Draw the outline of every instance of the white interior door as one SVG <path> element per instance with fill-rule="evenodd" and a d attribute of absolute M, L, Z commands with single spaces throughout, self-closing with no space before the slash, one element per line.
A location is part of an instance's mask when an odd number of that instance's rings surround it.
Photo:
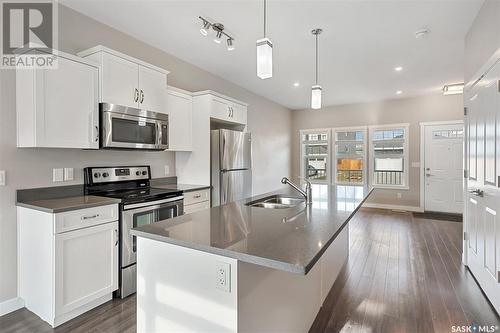
<path fill-rule="evenodd" d="M 500 153 L 498 147 L 500 140 L 500 65 L 496 65 L 472 88 L 468 91 L 465 97 L 465 103 L 467 110 L 467 129 L 466 146 L 468 151 L 466 164 L 468 169 L 466 200 L 465 228 L 466 234 L 465 249 L 467 265 L 496 310 L 500 312 L 500 185 L 498 177 L 498 162 L 500 158 Z"/>
<path fill-rule="evenodd" d="M 453 213 L 462 213 L 463 205 L 463 124 L 449 124 L 447 125 L 431 125 L 425 126 L 424 166 L 425 170 L 425 211 L 429 211 Z"/>

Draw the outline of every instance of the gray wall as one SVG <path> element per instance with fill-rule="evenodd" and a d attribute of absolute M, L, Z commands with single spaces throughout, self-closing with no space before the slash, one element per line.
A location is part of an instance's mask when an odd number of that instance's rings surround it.
<path fill-rule="evenodd" d="M 376 189 L 367 202 L 372 203 L 409 206 L 419 207 L 420 195 L 419 168 L 411 168 L 411 163 L 420 161 L 420 144 L 420 122 L 452 120 L 458 120 L 463 118 L 463 101 L 461 95 L 449 96 L 433 95 L 419 97 L 398 99 L 369 103 L 327 107 L 320 110 L 309 110 L 293 111 L 292 116 L 292 173 L 294 177 L 300 175 L 300 143 L 299 130 L 305 129 L 372 125 L 399 123 L 410 123 L 409 152 L 410 163 L 409 174 L 409 190 L 388 190 Z M 401 193 L 402 198 L 397 198 L 397 192 Z"/>
<path fill-rule="evenodd" d="M 252 93 L 244 89 L 122 33 L 65 7 L 59 6 L 59 27 L 60 49 L 69 53 L 74 53 L 99 44 L 104 45 L 171 71 L 168 78 L 171 85 L 191 91 L 211 89 L 249 103 L 248 118 L 248 130 L 252 132 L 254 148 L 254 193 L 261 193 L 278 188 L 281 176 L 290 174 L 291 114 L 288 109 Z M 0 70 L 0 169 L 7 171 L 7 186 L 0 188 L 0 302 L 16 297 L 16 228 L 15 189 L 59 185 L 63 183 L 52 183 L 52 167 L 75 167 L 75 180 L 64 184 L 82 183 L 82 168 L 86 166 L 122 164 L 148 164 L 152 166 L 153 177 L 163 176 L 164 165 L 169 165 L 172 175 L 175 169 L 175 154 L 166 152 L 139 152 L 93 151 L 50 149 L 16 149 L 15 129 L 15 73 L 11 70 Z"/>
<path fill-rule="evenodd" d="M 486 0 L 475 19 L 465 38 L 465 82 L 467 83 L 472 77 L 500 46 L 500 1 L 496 0 Z"/>

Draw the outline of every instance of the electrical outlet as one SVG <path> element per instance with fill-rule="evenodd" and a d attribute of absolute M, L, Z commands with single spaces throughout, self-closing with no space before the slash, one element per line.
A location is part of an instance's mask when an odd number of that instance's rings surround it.
<path fill-rule="evenodd" d="M 402 193 L 400 192 L 397 193 L 397 198 L 400 199 L 402 198 Z"/>
<path fill-rule="evenodd" d="M 6 184 L 6 171 L 4 170 L 0 170 L 0 186 L 5 186 Z"/>
<path fill-rule="evenodd" d="M 53 182 L 60 182 L 64 181 L 64 169 L 62 168 L 54 168 L 53 171 Z"/>
<path fill-rule="evenodd" d="M 164 168 L 164 175 L 167 176 L 171 173 L 169 171 L 169 166 L 167 165 L 165 165 Z"/>
<path fill-rule="evenodd" d="M 70 181 L 74 180 L 74 169 L 72 168 L 64 168 L 64 180 L 66 181 Z"/>
<path fill-rule="evenodd" d="M 217 261 L 216 264 L 216 288 L 218 289 L 229 293 L 230 291 L 230 277 L 231 279 L 230 270 L 230 264 L 228 263 L 221 262 Z"/>

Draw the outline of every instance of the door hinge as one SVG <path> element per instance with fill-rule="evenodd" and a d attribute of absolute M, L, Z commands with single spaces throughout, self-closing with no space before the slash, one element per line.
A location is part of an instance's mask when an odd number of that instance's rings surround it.
<path fill-rule="evenodd" d="M 467 170 L 464 170 L 463 174 L 465 179 L 467 179 L 468 178 L 467 174 Z"/>
<path fill-rule="evenodd" d="M 467 114 L 467 107 L 464 107 L 464 116 L 468 115 Z"/>
<path fill-rule="evenodd" d="M 468 233 L 464 231 L 463 234 L 463 240 L 466 241 L 468 240 L 467 234 Z"/>

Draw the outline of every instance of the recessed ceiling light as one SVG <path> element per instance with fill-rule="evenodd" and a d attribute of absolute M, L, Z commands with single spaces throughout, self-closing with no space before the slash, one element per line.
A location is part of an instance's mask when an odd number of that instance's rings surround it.
<path fill-rule="evenodd" d="M 399 90 L 397 91 L 396 92 L 397 96 L 398 95 L 402 94 L 402 92 L 403 91 Z"/>
<path fill-rule="evenodd" d="M 402 66 L 398 66 L 393 69 L 398 72 L 399 72 L 403 70 L 403 67 Z"/>
<path fill-rule="evenodd" d="M 300 85 L 300 83 L 298 82 L 294 82 L 293 85 L 295 87 L 299 87 Z"/>
<path fill-rule="evenodd" d="M 418 40 L 419 39 L 426 37 L 430 32 L 431 31 L 427 28 L 423 28 L 418 30 L 415 32 L 415 36 Z"/>

